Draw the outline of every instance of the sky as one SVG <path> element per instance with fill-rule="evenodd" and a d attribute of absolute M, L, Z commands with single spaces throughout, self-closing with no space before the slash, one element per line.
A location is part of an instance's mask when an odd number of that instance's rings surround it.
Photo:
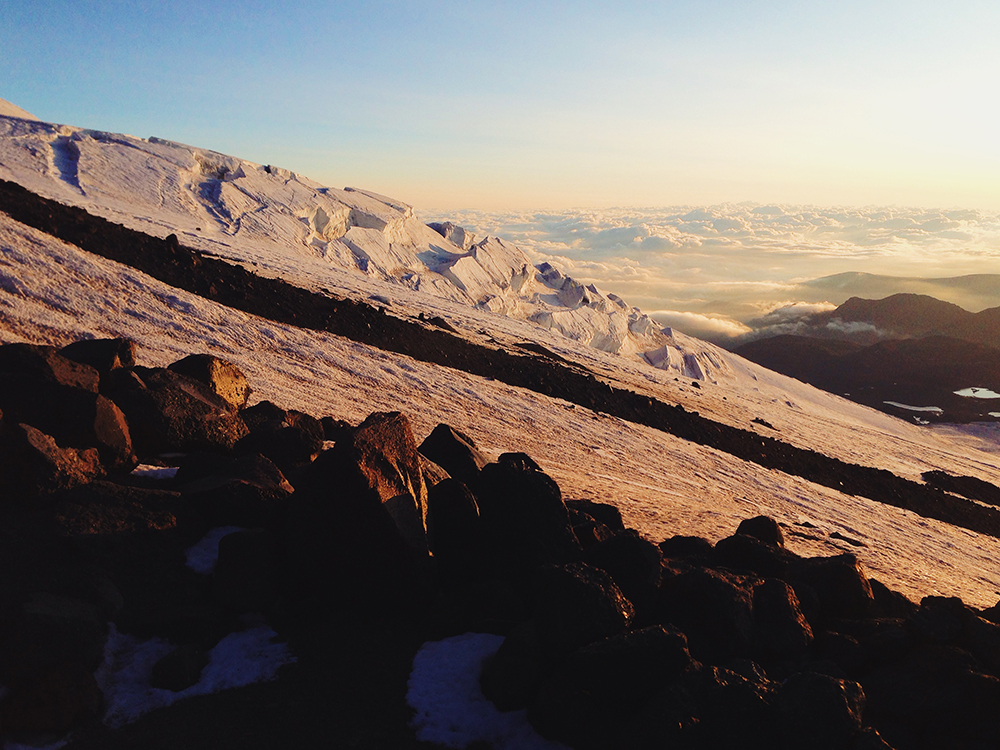
<path fill-rule="evenodd" d="M 994 2 L 906 0 L 637 2 L 614 8 L 608 2 L 301 2 L 293 3 L 113 0 L 0 0 L 0 95 L 44 120 L 181 141 L 292 169 L 329 185 L 369 188 L 426 209 L 526 210 L 621 206 L 703 206 L 746 201 L 803 205 L 883 205 L 1000 210 L 1000 101 L 995 93 L 1000 74 L 1000 5 Z"/>

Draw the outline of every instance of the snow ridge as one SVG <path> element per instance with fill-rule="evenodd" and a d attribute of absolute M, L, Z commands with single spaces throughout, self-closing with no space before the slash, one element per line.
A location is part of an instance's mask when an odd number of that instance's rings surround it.
<path fill-rule="evenodd" d="M 47 197 L 82 207 L 145 232 L 157 227 L 181 235 L 183 242 L 284 277 L 289 267 L 307 268 L 314 284 L 322 288 L 332 274 L 358 274 L 489 312 L 526 321 L 570 339 L 696 379 L 716 380 L 725 374 L 726 365 L 695 339 L 680 339 L 617 296 L 578 282 L 546 262 L 536 266 L 522 249 L 497 237 L 478 238 L 454 224 L 426 226 L 409 205 L 362 189 L 325 187 L 287 170 L 153 137 L 149 139 L 0 116 L 0 177 L 18 182 Z"/>

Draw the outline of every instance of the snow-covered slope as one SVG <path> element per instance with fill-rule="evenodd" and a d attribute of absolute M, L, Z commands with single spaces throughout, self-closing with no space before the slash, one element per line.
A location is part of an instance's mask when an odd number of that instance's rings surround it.
<path fill-rule="evenodd" d="M 535 267 L 521 249 L 494 236 L 478 240 L 457 227 L 442 227 L 440 234 L 419 221 L 410 205 L 360 189 L 325 187 L 287 170 L 155 138 L 148 139 L 10 118 L 0 118 L 0 177 L 12 179 L 44 195 L 94 210 L 119 222 L 154 233 L 177 233 L 182 242 L 286 277 L 297 269 L 314 285 L 327 286 L 331 277 L 346 271 L 518 319 L 524 319 L 601 350 L 634 357 L 649 352 L 648 361 L 659 367 L 675 369 L 691 377 L 712 377 L 712 363 L 699 360 L 699 350 L 686 350 L 654 321 L 613 294 L 605 294 L 592 285 L 584 286 L 547 264 Z"/>
<path fill-rule="evenodd" d="M 993 605 L 1000 590 L 999 540 L 826 488 L 654 430 L 499 382 L 385 352 L 326 333 L 303 330 L 254 317 L 163 284 L 135 270 L 89 254 L 0 214 L 0 340 L 63 343 L 82 336 L 128 335 L 140 344 L 140 364 L 160 366 L 190 352 L 209 352 L 231 360 L 247 372 L 257 399 L 357 422 L 375 410 L 402 410 L 411 418 L 419 441 L 440 421 L 471 434 L 489 454 L 521 449 L 536 457 L 567 495 L 616 503 L 631 525 L 655 540 L 681 532 L 716 539 L 732 533 L 743 517 L 769 513 L 792 529 L 789 546 L 803 554 L 857 553 L 877 577 L 913 597 L 934 593 L 959 596 L 977 606 Z M 657 370 L 637 357 L 622 357 L 517 316 L 499 315 L 458 296 L 427 292 L 426 284 L 393 281 L 333 262 L 321 252 L 335 240 L 311 241 L 328 229 L 335 209 L 303 219 L 295 213 L 324 192 L 300 178 L 282 177 L 275 186 L 264 167 L 252 178 L 270 189 L 265 207 L 242 214 L 227 202 L 228 220 L 216 219 L 194 191 L 179 188 L 180 164 L 195 169 L 197 149 L 111 136 L 78 140 L 79 158 L 63 160 L 76 129 L 25 128 L 7 119 L 0 149 L 0 176 L 153 234 L 178 233 L 182 241 L 239 261 L 261 274 L 280 275 L 297 284 L 357 298 L 378 298 L 395 316 L 441 315 L 470 339 L 507 347 L 526 342 L 538 343 L 612 384 L 678 403 L 705 416 L 856 463 L 883 468 L 910 479 L 931 468 L 998 481 L 1000 456 L 969 440 L 957 442 L 779 375 L 679 333 L 663 336 L 677 367 L 700 367 L 711 374 L 696 387 L 677 370 Z M 380 216 L 417 235 L 421 226 L 402 204 L 358 191 L 335 192 L 373 224 Z M 471 258 L 487 276 L 506 243 L 470 257 L 475 244 L 453 231 L 454 243 L 428 229 L 426 237 L 455 256 Z M 215 178 L 220 193 L 241 184 Z M 554 280 L 533 281 L 556 297 Z M 864 545 L 856 547 L 829 535 L 835 531 Z M 444 274 L 425 276 L 458 289 Z M 559 292 L 582 294 L 564 280 Z M 514 291 L 508 299 L 526 305 Z M 249 169 L 234 159 L 232 169 Z"/>

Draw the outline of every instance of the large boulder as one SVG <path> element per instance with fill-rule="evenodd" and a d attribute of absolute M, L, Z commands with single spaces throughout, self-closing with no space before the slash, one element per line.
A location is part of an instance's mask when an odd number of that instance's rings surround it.
<path fill-rule="evenodd" d="M 567 743 L 576 748 L 598 748 L 613 747 L 620 741 L 622 729 L 648 697 L 680 677 L 691 663 L 684 634 L 658 626 L 652 626 L 641 630 L 624 632 L 589 645 L 572 653 L 542 682 L 529 709 L 529 720 L 543 736 Z"/>
<path fill-rule="evenodd" d="M 813 627 L 823 627 L 831 621 L 843 618 L 862 618 L 870 615 L 874 606 L 874 595 L 864 567 L 854 554 L 846 553 L 831 557 L 800 558 L 793 560 L 789 566 L 786 579 L 794 588 L 806 615 Z"/>
<path fill-rule="evenodd" d="M 429 547 L 434 556 L 440 576 L 445 584 L 452 586 L 468 584 L 487 578 L 490 574 L 489 566 L 490 562 L 484 544 L 483 531 L 476 501 L 464 484 L 454 479 L 446 479 L 429 489 L 427 527 Z"/>
<path fill-rule="evenodd" d="M 628 530 L 617 533 L 613 536 L 590 547 L 583 556 L 585 562 L 608 573 L 619 587 L 627 598 L 641 610 L 650 605 L 655 596 L 661 579 L 662 553 L 656 545 L 644 539 L 634 530 Z"/>
<path fill-rule="evenodd" d="M 450 476 L 467 484 L 471 483 L 483 467 L 489 463 L 489 459 L 478 450 L 472 438 L 445 424 L 438 424 L 419 446 L 419 452 L 446 470 Z"/>
<path fill-rule="evenodd" d="M 228 608 L 239 613 L 264 611 L 276 601 L 278 594 L 278 551 L 270 532 L 258 529 L 238 531 L 227 535 L 220 540 L 218 561 L 212 574 L 215 593 L 221 603 Z"/>
<path fill-rule="evenodd" d="M 248 431 L 246 425 L 229 403 L 217 395 L 204 383 L 164 368 L 134 368 L 133 372 L 139 377 L 141 388 L 134 385 L 115 389 L 110 395 L 125 415 L 132 430 L 136 451 L 142 456 L 153 456 L 164 453 L 209 450 L 228 452 Z"/>
<path fill-rule="evenodd" d="M 209 526 L 237 526 L 246 528 L 271 527 L 281 520 L 287 508 L 293 488 L 273 462 L 258 453 L 234 458 L 218 457 L 200 462 L 184 463 L 175 478 L 179 491 L 204 517 Z"/>
<path fill-rule="evenodd" d="M 114 403 L 98 393 L 99 375 L 96 369 L 65 358 L 52 347 L 18 344 L 0 346 L 0 408 L 9 422 L 29 424 L 55 439 L 60 446 L 82 449 L 97 448 L 105 465 L 110 468 L 130 470 L 135 464 L 129 427 L 124 416 Z"/>
<path fill-rule="evenodd" d="M 115 369 L 133 367 L 136 363 L 135 359 L 136 345 L 131 341 L 124 338 L 115 338 L 111 339 L 93 339 L 77 341 L 62 348 L 59 352 L 62 356 L 79 363 L 91 366 L 100 373 L 102 387 L 106 378 Z"/>
<path fill-rule="evenodd" d="M 801 657 L 813 641 L 813 631 L 801 611 L 798 600 L 792 587 L 780 579 L 768 578 L 757 584 L 753 592 L 754 641 L 756 649 L 764 658 L 777 659 Z"/>
<path fill-rule="evenodd" d="M 486 538 L 497 563 L 514 576 L 526 575 L 541 565 L 567 563 L 579 558 L 581 547 L 573 531 L 568 510 L 563 502 L 558 485 L 529 458 L 521 454 L 503 454 L 498 461 L 483 468 L 472 487 L 477 500 Z"/>
<path fill-rule="evenodd" d="M 224 399 L 235 409 L 242 409 L 247 403 L 251 390 L 244 373 L 232 363 L 209 354 L 192 354 L 169 365 L 169 369 L 197 380 L 208 386 L 214 393 Z"/>
<path fill-rule="evenodd" d="M 324 429 L 320 421 L 305 413 L 293 410 L 283 410 L 267 400 L 244 409 L 239 413 L 251 432 L 240 441 L 235 448 L 237 453 L 246 454 L 260 453 L 272 461 L 288 476 L 312 462 L 323 448 L 325 437 Z"/>
<path fill-rule="evenodd" d="M 585 645 L 619 633 L 629 626 L 634 615 L 634 607 L 606 572 L 582 563 L 545 566 L 536 571 L 534 588 L 535 602 L 533 619 L 542 648 L 554 655 L 567 654 Z"/>
<path fill-rule="evenodd" d="M 694 568 L 677 575 L 665 578 L 661 586 L 656 606 L 657 622 L 678 628 L 687 635 L 691 652 L 696 659 L 712 664 L 722 664 L 735 657 L 748 655 L 752 649 L 754 630 L 753 607 L 753 592 L 757 579 L 710 569 Z"/>
<path fill-rule="evenodd" d="M 774 705 L 779 732 L 787 749 L 806 748 L 820 750 L 842 750 L 850 745 L 861 730 L 865 698 L 864 692 L 858 683 L 809 672 L 793 674 L 779 686 L 775 694 Z"/>

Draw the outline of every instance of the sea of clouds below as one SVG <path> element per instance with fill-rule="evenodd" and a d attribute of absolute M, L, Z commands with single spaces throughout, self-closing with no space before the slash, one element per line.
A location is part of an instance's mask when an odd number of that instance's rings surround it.
<path fill-rule="evenodd" d="M 575 278 L 617 293 L 661 322 L 693 335 L 722 343 L 795 330 L 796 321 L 807 313 L 831 309 L 852 296 L 880 298 L 900 291 L 929 294 L 974 311 L 1000 305 L 1000 279 L 954 279 L 971 274 L 1000 274 L 1000 214 L 964 209 L 924 209 L 889 207 L 825 208 L 806 206 L 768 206 L 740 203 L 698 208 L 623 208 L 547 211 L 491 211 L 477 210 L 419 211 L 425 221 L 452 221 L 480 235 L 496 235 L 516 243 L 537 262 L 550 261 Z"/>

